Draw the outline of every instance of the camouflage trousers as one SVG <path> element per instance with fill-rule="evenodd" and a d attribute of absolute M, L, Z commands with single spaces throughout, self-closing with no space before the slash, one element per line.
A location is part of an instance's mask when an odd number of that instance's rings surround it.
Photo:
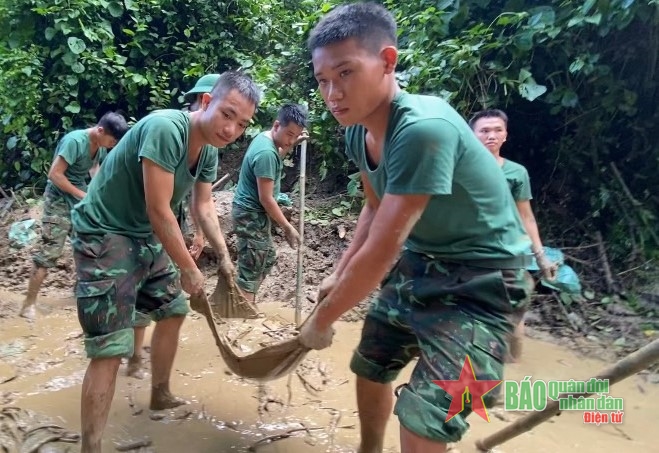
<path fill-rule="evenodd" d="M 267 213 L 246 210 L 234 204 L 232 208 L 232 217 L 237 238 L 237 278 L 236 283 L 244 290 L 253 294 L 257 293 L 262 281 L 270 272 L 277 260 L 276 250 L 271 235 L 271 221 Z"/>
<path fill-rule="evenodd" d="M 460 263 L 448 263 L 419 253 L 404 251 L 399 260 L 382 283 L 381 291 L 367 314 L 363 327 L 361 340 L 353 355 L 350 366 L 352 371 L 363 378 L 380 383 L 389 383 L 395 380 L 402 369 L 415 357 L 420 356 L 409 382 L 401 387 L 394 410 L 402 426 L 422 437 L 445 443 L 459 441 L 470 427 L 465 418 L 472 412 L 471 403 L 465 403 L 463 411 L 446 422 L 452 397 L 432 381 L 458 379 L 467 356 L 469 355 L 477 380 L 503 380 L 503 365 L 508 346 L 508 339 L 513 330 L 514 316 L 528 300 L 529 289 L 523 276 L 524 270 L 499 270 L 479 268 Z M 498 386 L 483 397 L 486 407 L 497 399 L 500 390 Z"/>
<path fill-rule="evenodd" d="M 37 267 L 48 268 L 56 267 L 57 260 L 61 257 L 66 238 L 70 236 L 71 232 L 70 207 L 65 199 L 46 191 L 44 198 L 43 212 L 41 224 L 41 240 L 37 250 L 32 257 L 33 261 Z"/>
<path fill-rule="evenodd" d="M 185 316 L 189 310 L 186 299 L 181 289 L 178 271 L 155 236 L 141 239 L 107 233 L 103 235 L 91 235 L 75 234 L 72 240 L 77 274 L 77 281 L 75 290 L 79 322 L 85 335 L 85 347 L 88 358 L 131 357 L 134 351 L 134 327 L 140 318 L 157 321 L 176 316 Z"/>

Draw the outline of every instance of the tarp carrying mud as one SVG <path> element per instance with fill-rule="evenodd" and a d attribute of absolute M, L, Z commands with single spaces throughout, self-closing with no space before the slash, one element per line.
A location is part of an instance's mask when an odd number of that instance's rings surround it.
<path fill-rule="evenodd" d="M 0 452 L 5 453 L 65 453 L 73 450 L 71 445 L 79 443 L 80 435 L 54 423 L 50 418 L 32 411 L 15 407 L 5 407 L 0 410 Z"/>

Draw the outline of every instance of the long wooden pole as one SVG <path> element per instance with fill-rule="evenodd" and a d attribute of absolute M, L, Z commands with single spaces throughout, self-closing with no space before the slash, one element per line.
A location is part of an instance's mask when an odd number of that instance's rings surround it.
<path fill-rule="evenodd" d="M 299 215 L 299 230 L 300 242 L 298 246 L 297 265 L 296 299 L 295 308 L 295 323 L 298 328 L 301 323 L 302 297 L 303 287 L 303 267 L 304 245 L 304 230 L 305 198 L 306 176 L 306 162 L 307 140 L 301 141 L 300 162 L 299 191 L 300 202 Z"/>
<path fill-rule="evenodd" d="M 519 419 L 497 432 L 485 438 L 476 441 L 476 447 L 481 451 L 487 451 L 522 434 L 559 413 L 559 400 L 548 399 L 546 408 L 538 412 L 534 412 L 523 418 Z M 629 355 L 597 375 L 594 379 L 609 381 L 609 386 L 619 382 L 645 369 L 659 361 L 659 339 L 658 339 Z M 594 393 L 569 393 L 560 395 L 561 398 L 566 398 L 570 395 L 577 397 L 588 397 Z"/>

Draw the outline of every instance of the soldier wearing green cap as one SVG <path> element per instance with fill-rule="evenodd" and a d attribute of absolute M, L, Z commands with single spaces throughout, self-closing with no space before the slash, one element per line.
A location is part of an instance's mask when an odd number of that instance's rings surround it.
<path fill-rule="evenodd" d="M 192 229 L 194 233 L 192 244 L 189 249 L 190 253 L 195 260 L 198 258 L 205 243 L 205 238 L 201 229 L 195 224 L 194 217 L 189 212 L 191 190 L 183 199 L 180 203 L 177 210 L 175 211 L 179 225 L 184 236 L 188 236 Z M 134 333 L 134 349 L 133 356 L 128 360 L 127 375 L 140 379 L 144 377 L 141 355 L 146 327 L 152 322 L 152 315 L 141 313 L 137 310 L 136 315 Z M 199 110 L 203 94 L 211 92 L 215 84 L 220 77 L 220 74 L 208 74 L 201 77 L 192 89 L 184 94 L 184 101 L 190 104 L 187 111 L 194 112 Z M 209 144 L 204 147 L 217 154 L 220 161 L 222 157 L 222 151 Z"/>
<path fill-rule="evenodd" d="M 199 106 L 201 97 L 205 93 L 209 93 L 219 78 L 221 74 L 208 74 L 201 77 L 197 82 L 193 88 L 184 94 L 184 102 L 190 103 L 189 110 L 192 112 L 197 110 Z"/>

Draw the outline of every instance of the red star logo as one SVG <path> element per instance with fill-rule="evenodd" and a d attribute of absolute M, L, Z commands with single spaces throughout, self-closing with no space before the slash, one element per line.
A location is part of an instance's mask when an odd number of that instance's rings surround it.
<path fill-rule="evenodd" d="M 452 396 L 452 401 L 445 422 L 447 422 L 455 416 L 463 411 L 465 402 L 470 404 L 470 395 L 473 412 L 479 415 L 488 422 L 490 421 L 483 399 L 484 396 L 502 382 L 501 380 L 487 380 L 477 381 L 470 358 L 467 354 L 459 379 L 455 381 L 438 380 L 432 381 Z"/>

